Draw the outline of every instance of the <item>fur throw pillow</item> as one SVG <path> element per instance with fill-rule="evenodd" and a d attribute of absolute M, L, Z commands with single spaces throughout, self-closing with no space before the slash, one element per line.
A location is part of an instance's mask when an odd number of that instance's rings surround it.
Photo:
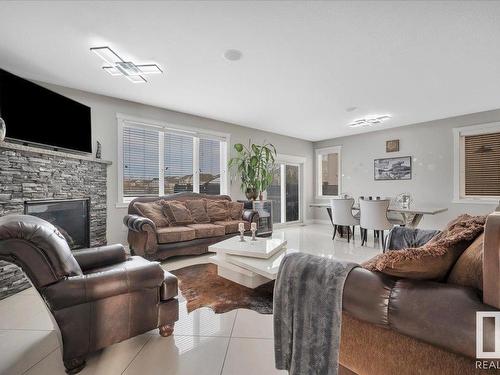
<path fill-rule="evenodd" d="M 440 280 L 444 279 L 457 260 L 466 248 L 483 232 L 486 216 L 472 216 L 465 214 L 449 223 L 444 231 L 436 236 L 423 246 L 416 248 L 409 248 L 390 251 L 376 256 L 363 264 L 361 265 L 365 268 L 372 271 L 378 271 L 393 276 L 415 279 L 430 280 Z"/>

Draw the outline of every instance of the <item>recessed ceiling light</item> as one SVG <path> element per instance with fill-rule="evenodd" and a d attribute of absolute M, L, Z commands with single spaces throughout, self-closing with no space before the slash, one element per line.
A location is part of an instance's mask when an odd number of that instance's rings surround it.
<path fill-rule="evenodd" d="M 358 107 L 354 106 L 350 107 L 348 107 L 346 108 L 346 112 L 352 112 L 358 109 Z"/>
<path fill-rule="evenodd" d="M 159 74 L 164 73 L 157 64 L 148 64 L 138 65 L 129 61 L 125 61 L 119 56 L 109 47 L 94 47 L 89 49 L 102 59 L 107 65 L 103 66 L 103 70 L 113 76 L 124 76 L 133 83 L 143 83 L 148 81 L 142 75 L 153 74 Z"/>
<path fill-rule="evenodd" d="M 229 61 L 236 61 L 241 59 L 242 57 L 242 52 L 238 50 L 234 49 L 229 49 L 224 52 L 224 58 Z"/>
<path fill-rule="evenodd" d="M 358 127 L 371 127 L 371 126 L 379 124 L 391 118 L 392 116 L 388 114 L 384 114 L 386 115 L 370 115 L 363 118 L 358 119 L 352 122 L 347 126 L 355 128 Z"/>

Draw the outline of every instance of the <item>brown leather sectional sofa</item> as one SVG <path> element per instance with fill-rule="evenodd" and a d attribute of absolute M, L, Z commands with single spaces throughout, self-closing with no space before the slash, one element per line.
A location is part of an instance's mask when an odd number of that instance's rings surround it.
<path fill-rule="evenodd" d="M 456 374 L 480 374 L 499 373 L 492 369 L 476 368 L 476 311 L 500 311 L 500 211 L 488 216 L 485 229 L 483 253 L 483 290 L 451 284 L 445 281 L 439 282 L 413 280 L 388 276 L 378 272 L 372 272 L 362 268 L 355 268 L 347 278 L 344 289 L 340 355 L 340 374 L 390 375 L 421 374 L 429 375 Z M 490 320 L 484 321 L 484 332 L 495 332 L 494 323 Z M 493 335 L 485 335 L 485 347 L 494 348 Z"/>
<path fill-rule="evenodd" d="M 243 222 L 247 233 L 250 229 L 250 223 L 258 221 L 258 213 L 250 209 L 243 209 L 241 219 L 210 220 L 210 222 L 201 224 L 194 223 L 183 225 L 170 225 L 158 228 L 153 221 L 143 215 L 139 209 L 137 203 L 151 203 L 163 201 L 176 201 L 185 202 L 191 200 L 206 200 L 232 202 L 231 198 L 226 195 L 209 195 L 183 192 L 159 197 L 140 197 L 133 200 L 129 203 L 128 212 L 123 221 L 128 228 L 128 241 L 132 254 L 141 256 L 148 259 L 163 260 L 173 256 L 184 255 L 202 254 L 208 252 L 208 246 L 238 234 L 238 223 Z"/>

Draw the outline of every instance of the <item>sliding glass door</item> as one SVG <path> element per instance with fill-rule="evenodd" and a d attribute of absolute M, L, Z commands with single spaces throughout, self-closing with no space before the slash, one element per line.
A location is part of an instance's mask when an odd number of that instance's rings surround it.
<path fill-rule="evenodd" d="M 286 222 L 292 222 L 299 221 L 300 215 L 300 210 L 299 179 L 299 165 L 285 165 L 285 197 L 286 207 L 285 211 L 286 217 Z"/>
<path fill-rule="evenodd" d="M 291 223 L 301 221 L 301 186 L 300 182 L 301 168 L 301 164 L 282 163 L 278 163 L 274 171 L 272 184 L 267 190 L 267 199 L 272 201 L 273 211 L 273 223 Z"/>

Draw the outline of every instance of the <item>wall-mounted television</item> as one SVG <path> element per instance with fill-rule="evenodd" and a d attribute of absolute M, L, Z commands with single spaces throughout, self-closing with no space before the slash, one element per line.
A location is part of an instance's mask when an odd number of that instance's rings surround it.
<path fill-rule="evenodd" d="M 0 69 L 0 115 L 6 123 L 6 136 L 8 140 L 24 143 L 40 145 L 56 149 L 61 149 L 85 153 L 92 153 L 91 136 L 91 111 L 89 107 L 75 101 L 8 72 Z"/>

